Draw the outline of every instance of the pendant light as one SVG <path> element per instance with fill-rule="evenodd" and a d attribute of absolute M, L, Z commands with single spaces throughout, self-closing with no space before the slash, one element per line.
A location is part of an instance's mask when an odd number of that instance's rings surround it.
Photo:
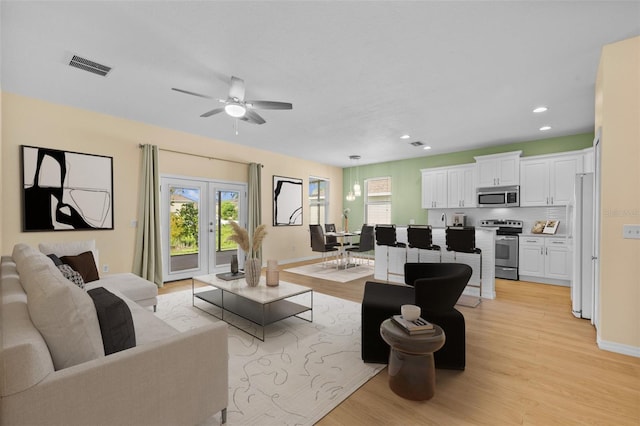
<path fill-rule="evenodd" d="M 353 201 L 355 200 L 355 196 L 353 190 L 352 191 L 350 187 L 348 194 L 346 196 L 346 200 L 349 201 Z M 348 182 L 351 182 L 351 168 L 350 166 L 349 173 L 349 178 Z M 353 155 L 348 158 L 352 159 Z"/>
<path fill-rule="evenodd" d="M 351 160 L 356 162 L 356 179 L 354 182 L 353 188 L 354 198 L 355 200 L 355 197 L 359 197 L 362 195 L 361 191 L 361 187 L 359 183 L 358 174 L 357 162 L 361 157 L 358 155 L 352 155 L 348 158 Z"/>

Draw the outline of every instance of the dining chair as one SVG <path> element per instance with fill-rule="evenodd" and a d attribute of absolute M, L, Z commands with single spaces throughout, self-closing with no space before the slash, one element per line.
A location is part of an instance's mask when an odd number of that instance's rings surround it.
<path fill-rule="evenodd" d="M 360 239 L 359 243 L 355 244 L 351 247 L 347 248 L 346 251 L 353 253 L 359 253 L 361 256 L 357 256 L 362 260 L 364 258 L 361 254 L 374 250 L 375 246 L 374 237 L 374 226 L 364 225 L 361 227 Z"/>
<path fill-rule="evenodd" d="M 311 247 L 313 252 L 318 252 L 322 253 L 323 266 L 326 266 L 326 259 L 329 253 L 333 252 L 337 254 L 335 256 L 336 262 L 336 267 L 339 266 L 338 257 L 337 255 L 339 251 L 335 246 L 327 245 L 325 242 L 325 237 L 321 225 L 309 224 L 310 233 Z"/>
<path fill-rule="evenodd" d="M 325 235 L 325 244 L 337 247 L 343 245 L 345 244 L 338 241 L 336 236 L 331 236 Z M 324 227 L 325 232 L 337 232 L 335 224 L 325 224 Z"/>

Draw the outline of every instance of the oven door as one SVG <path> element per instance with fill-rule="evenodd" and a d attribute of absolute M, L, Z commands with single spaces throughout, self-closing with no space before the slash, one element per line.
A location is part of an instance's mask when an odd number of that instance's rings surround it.
<path fill-rule="evenodd" d="M 497 266 L 509 268 L 518 268 L 518 235 L 496 235 L 495 254 L 495 265 Z"/>

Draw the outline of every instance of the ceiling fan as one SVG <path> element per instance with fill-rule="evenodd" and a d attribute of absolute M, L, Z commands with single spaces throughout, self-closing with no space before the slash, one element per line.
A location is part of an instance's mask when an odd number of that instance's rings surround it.
<path fill-rule="evenodd" d="M 229 93 L 227 99 L 218 99 L 224 106 L 210 110 L 202 114 L 201 117 L 209 117 L 224 111 L 230 116 L 254 124 L 263 124 L 266 122 L 254 109 L 273 110 L 292 110 L 292 104 L 284 102 L 253 100 L 245 100 L 245 84 L 243 79 L 232 76 Z M 177 88 L 172 88 L 172 90 L 183 93 L 209 99 L 213 97 Z"/>

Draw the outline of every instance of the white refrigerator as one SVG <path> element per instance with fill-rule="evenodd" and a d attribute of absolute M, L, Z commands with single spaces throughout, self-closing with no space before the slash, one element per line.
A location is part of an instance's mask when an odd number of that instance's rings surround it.
<path fill-rule="evenodd" d="M 573 315 L 579 318 L 591 319 L 594 311 L 594 258 L 595 254 L 594 241 L 595 234 L 594 225 L 594 173 L 586 173 L 576 175 L 574 195 L 572 236 L 574 241 L 573 262 L 573 273 L 571 293 Z"/>

